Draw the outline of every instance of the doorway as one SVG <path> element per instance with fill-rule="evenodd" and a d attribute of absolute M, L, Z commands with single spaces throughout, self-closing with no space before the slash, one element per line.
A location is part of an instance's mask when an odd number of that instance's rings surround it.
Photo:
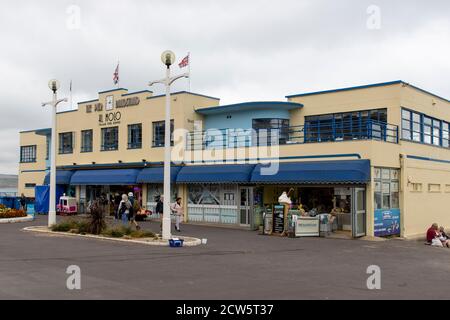
<path fill-rule="evenodd" d="M 251 224 L 251 214 L 249 214 L 253 211 L 251 210 L 252 200 L 251 202 L 253 192 L 253 188 L 249 187 L 239 187 L 239 197 L 240 195 L 239 204 L 239 216 L 240 220 L 239 222 L 241 226 L 250 226 Z"/>

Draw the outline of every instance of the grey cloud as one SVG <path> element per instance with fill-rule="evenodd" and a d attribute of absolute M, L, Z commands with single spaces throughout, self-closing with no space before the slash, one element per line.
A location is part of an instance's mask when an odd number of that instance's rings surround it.
<path fill-rule="evenodd" d="M 450 5 L 448 0 L 421 1 L 355 0 L 278 0 L 224 1 L 202 0 L 148 1 L 144 0 L 116 1 L 97 0 L 39 1 L 24 0 L 10 3 L 0 11 L 2 49 L 0 53 L 0 108 L 3 115 L 0 119 L 2 149 L 8 156 L 0 158 L 0 172 L 15 173 L 18 161 L 10 156 L 18 152 L 18 130 L 47 127 L 50 121 L 49 110 L 40 108 L 40 103 L 51 98 L 46 84 L 49 78 L 57 77 L 62 83 L 61 95 L 68 95 L 69 82 L 73 79 L 74 101 L 96 98 L 98 91 L 112 88 L 112 74 L 119 58 L 121 65 L 121 85 L 132 90 L 146 89 L 146 83 L 164 75 L 159 58 L 161 50 L 169 48 L 175 51 L 180 59 L 190 50 L 192 57 L 192 87 L 194 91 L 222 98 L 222 103 L 251 100 L 282 99 L 287 94 L 389 80 L 402 79 L 446 97 L 450 97 L 450 67 L 449 56 L 450 23 L 448 16 Z M 378 5 L 381 10 L 381 30 L 368 30 L 366 26 L 368 5 Z M 81 10 L 81 29 L 69 30 L 66 26 L 68 5 L 78 5 Z M 179 82 L 174 90 L 187 89 L 187 82 Z M 155 93 L 161 93 L 162 88 L 154 87 Z"/>

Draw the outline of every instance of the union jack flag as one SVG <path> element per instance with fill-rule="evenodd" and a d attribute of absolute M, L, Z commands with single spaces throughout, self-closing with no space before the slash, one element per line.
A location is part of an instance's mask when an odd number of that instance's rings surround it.
<path fill-rule="evenodd" d="M 187 55 L 179 64 L 179 68 L 183 68 L 189 65 L 189 55 Z"/>
<path fill-rule="evenodd" d="M 113 81 L 115 85 L 117 85 L 119 81 L 119 64 L 118 64 L 113 75 Z"/>

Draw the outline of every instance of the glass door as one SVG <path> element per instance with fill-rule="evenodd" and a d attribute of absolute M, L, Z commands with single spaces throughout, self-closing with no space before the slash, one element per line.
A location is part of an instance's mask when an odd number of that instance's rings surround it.
<path fill-rule="evenodd" d="M 365 188 L 353 188 L 353 197 L 352 220 L 352 236 L 356 238 L 358 237 L 362 237 L 366 235 L 366 193 Z"/>
<path fill-rule="evenodd" d="M 239 204 L 240 204 L 239 208 L 240 216 L 240 224 L 244 226 L 249 226 L 250 224 L 250 206 L 251 206 L 250 202 L 251 194 L 250 190 L 251 191 L 249 187 L 240 187 L 240 200 Z"/>

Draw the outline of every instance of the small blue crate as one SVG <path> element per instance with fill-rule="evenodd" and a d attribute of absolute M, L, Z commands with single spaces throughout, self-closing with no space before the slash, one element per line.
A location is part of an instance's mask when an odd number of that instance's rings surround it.
<path fill-rule="evenodd" d="M 170 239 L 169 242 L 170 247 L 183 247 L 184 240 L 182 239 Z"/>

